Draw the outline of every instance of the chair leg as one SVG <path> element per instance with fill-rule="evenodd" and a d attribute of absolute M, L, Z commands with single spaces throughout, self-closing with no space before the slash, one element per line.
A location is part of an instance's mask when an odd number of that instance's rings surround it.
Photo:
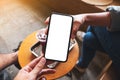
<path fill-rule="evenodd" d="M 100 74 L 97 79 L 98 80 L 103 80 L 104 76 L 105 76 L 105 72 L 108 70 L 112 63 L 112 60 L 110 60 L 106 66 L 105 66 Z"/>

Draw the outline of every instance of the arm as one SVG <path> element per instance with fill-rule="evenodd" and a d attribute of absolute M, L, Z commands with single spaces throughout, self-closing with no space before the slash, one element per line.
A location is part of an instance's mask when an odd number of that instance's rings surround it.
<path fill-rule="evenodd" d="M 48 68 L 44 69 L 43 69 L 46 62 L 46 59 L 44 57 L 40 56 L 41 57 L 36 58 L 33 60 L 19 71 L 17 75 L 14 79 L 15 80 L 39 80 L 37 79 L 42 80 L 47 80 L 44 78 L 45 77 L 40 75 L 46 74 L 50 74 L 55 73 L 56 70 L 52 69 L 46 69 Z M 41 78 L 41 79 L 38 78 L 42 77 Z"/>
<path fill-rule="evenodd" d="M 108 12 L 95 13 L 91 13 L 85 14 L 75 15 L 73 16 L 75 20 L 74 19 L 74 23 L 77 22 L 77 26 L 79 24 L 78 28 L 77 28 L 78 30 L 79 26 L 82 26 L 80 25 L 85 24 L 95 26 L 101 26 L 108 27 L 106 28 L 110 31 L 120 31 L 120 6 L 110 6 L 105 10 Z"/>
<path fill-rule="evenodd" d="M 17 52 L 13 53 L 7 54 L 0 54 L 0 70 L 1 70 L 6 67 L 16 62 L 18 57 L 17 54 Z"/>
<path fill-rule="evenodd" d="M 95 13 L 81 14 L 73 16 L 74 18 L 74 22 L 77 22 L 79 24 L 79 28 L 82 24 L 88 25 L 97 26 L 109 26 L 110 24 L 110 18 L 111 20 L 110 16 L 110 12 L 103 12 L 99 13 Z"/>
<path fill-rule="evenodd" d="M 74 38 L 75 38 L 76 33 L 81 26 L 82 25 L 86 24 L 85 25 L 99 26 L 103 26 L 108 28 L 109 26 L 110 28 L 111 22 L 111 13 L 109 12 L 102 12 L 100 13 L 89 13 L 83 14 L 73 15 L 74 20 L 73 25 L 72 33 L 71 37 Z M 48 24 L 49 22 L 49 17 L 45 20 L 45 24 Z"/>
<path fill-rule="evenodd" d="M 76 33 L 81 26 L 82 25 L 86 24 L 85 25 L 99 26 L 109 27 L 111 23 L 111 17 L 110 12 L 102 12 L 100 13 L 91 13 L 83 14 L 73 15 L 74 19 L 73 28 L 72 34 L 72 38 L 74 38 Z"/>
<path fill-rule="evenodd" d="M 83 14 L 85 15 L 85 19 L 84 24 L 96 26 L 107 26 L 105 27 L 110 26 L 110 13 L 108 12 L 103 12 L 101 13 L 94 13 L 90 14 L 92 13 L 88 14 Z"/>

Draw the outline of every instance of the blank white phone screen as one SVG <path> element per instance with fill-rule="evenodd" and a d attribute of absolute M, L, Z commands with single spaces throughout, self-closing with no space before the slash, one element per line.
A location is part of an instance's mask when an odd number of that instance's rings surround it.
<path fill-rule="evenodd" d="M 61 61 L 66 61 L 67 59 L 67 57 L 69 49 L 68 49 L 69 47 L 70 37 L 72 25 L 72 18 L 73 17 L 64 15 L 56 14 L 52 14 L 50 20 L 50 22 L 48 30 L 47 45 L 46 43 L 45 58 L 47 59 Z"/>

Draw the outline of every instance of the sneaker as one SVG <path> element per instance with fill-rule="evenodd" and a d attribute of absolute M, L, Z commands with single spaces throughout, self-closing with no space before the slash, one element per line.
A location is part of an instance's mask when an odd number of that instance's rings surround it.
<path fill-rule="evenodd" d="M 86 68 L 82 68 L 76 64 L 75 67 L 80 73 L 84 73 L 86 70 Z"/>
<path fill-rule="evenodd" d="M 76 35 L 78 39 L 82 42 L 85 35 L 85 32 L 81 31 L 77 31 L 77 34 Z"/>

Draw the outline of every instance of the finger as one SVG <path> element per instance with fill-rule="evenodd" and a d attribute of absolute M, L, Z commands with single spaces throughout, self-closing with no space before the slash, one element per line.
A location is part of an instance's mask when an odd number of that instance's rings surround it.
<path fill-rule="evenodd" d="M 45 21 L 44 23 L 47 24 L 49 24 L 50 17 L 48 17 Z"/>
<path fill-rule="evenodd" d="M 73 27 L 71 37 L 73 40 L 75 38 L 77 31 L 76 32 L 76 27 Z"/>
<path fill-rule="evenodd" d="M 48 27 L 46 27 L 45 32 L 46 35 L 48 32 Z"/>
<path fill-rule="evenodd" d="M 26 71 L 29 72 L 32 70 L 42 57 L 41 56 L 37 58 L 36 58 L 31 62 L 24 67 L 22 68 Z"/>
<path fill-rule="evenodd" d="M 39 76 L 45 74 L 52 74 L 56 72 L 56 70 L 54 69 L 42 69 L 42 70 L 39 74 Z"/>
<path fill-rule="evenodd" d="M 75 39 L 75 35 L 71 35 L 71 39 Z"/>
<path fill-rule="evenodd" d="M 78 22 L 74 22 L 72 30 L 72 34 L 71 37 L 72 39 L 76 37 L 76 34 L 79 29 L 80 24 Z"/>
<path fill-rule="evenodd" d="M 42 70 L 46 62 L 46 60 L 43 56 L 38 63 L 31 72 L 31 74 L 36 75 L 38 75 Z"/>
<path fill-rule="evenodd" d="M 44 53 L 41 51 L 40 53 L 43 58 L 44 54 Z"/>
<path fill-rule="evenodd" d="M 39 80 L 47 80 L 43 75 Z"/>

